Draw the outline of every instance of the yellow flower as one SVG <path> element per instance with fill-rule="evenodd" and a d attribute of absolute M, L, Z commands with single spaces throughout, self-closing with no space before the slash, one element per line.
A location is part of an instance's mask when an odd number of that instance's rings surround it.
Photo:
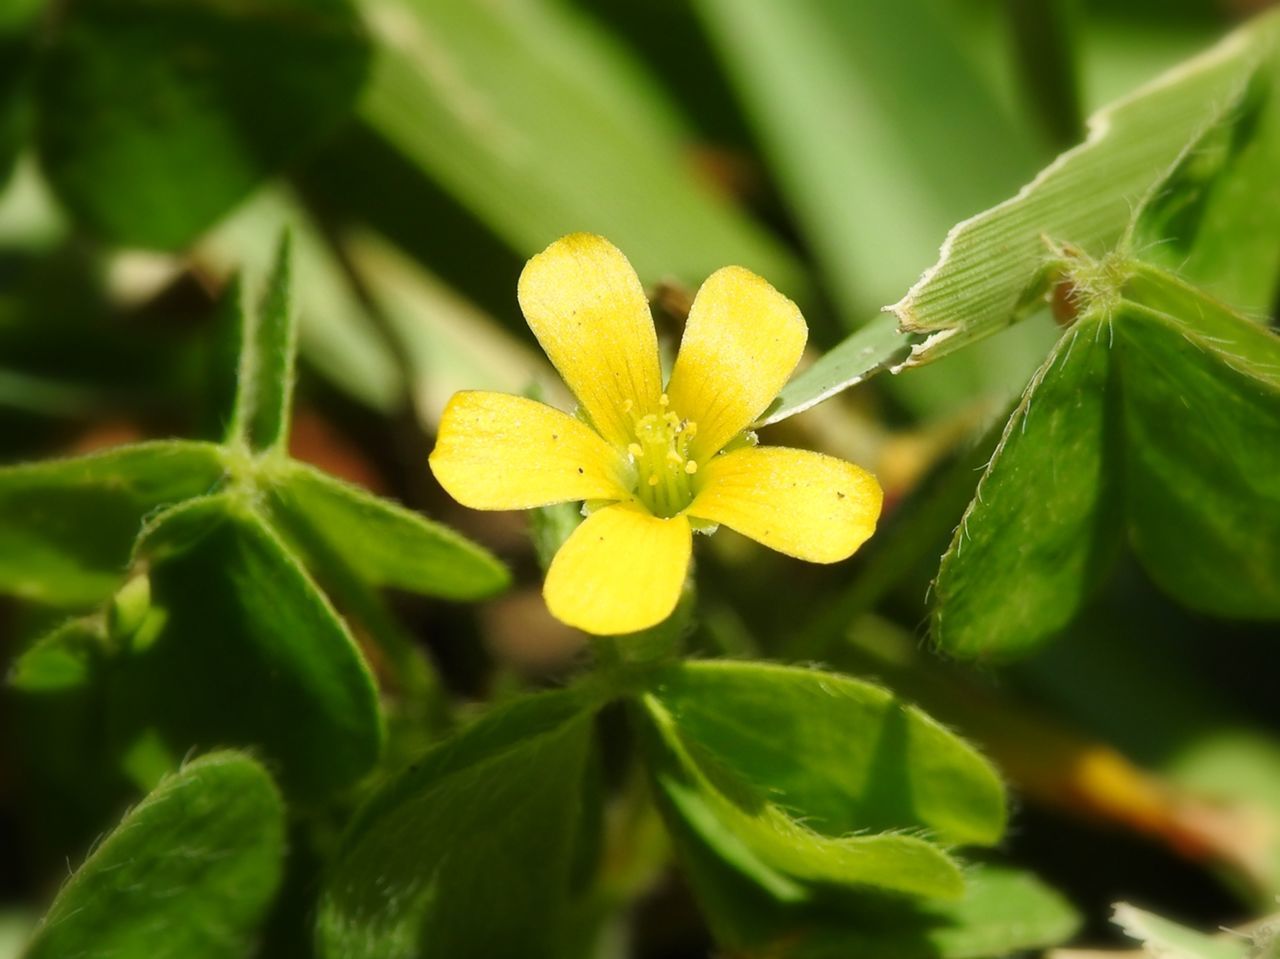
<path fill-rule="evenodd" d="M 430 467 L 441 484 L 458 502 L 475 509 L 524 509 L 571 501 L 587 501 L 590 513 L 553 558 L 543 590 L 549 609 L 559 620 L 599 635 L 613 635 L 645 629 L 669 617 L 678 600 L 690 561 L 692 531 L 723 524 L 776 550 L 807 561 L 830 563 L 845 559 L 873 533 L 883 495 L 874 477 L 856 465 L 814 452 L 754 445 L 754 436 L 746 431 L 782 388 L 801 356 L 808 330 L 798 308 L 761 278 L 740 267 L 724 267 L 706 280 L 696 296 L 669 383 L 663 392 L 655 331 L 643 287 L 623 254 L 602 237 L 576 233 L 560 239 L 528 262 L 519 280 L 518 298 L 529 326 L 581 406 L 578 418 L 525 398 L 489 392 L 460 392 L 453 397 L 443 415 Z"/>

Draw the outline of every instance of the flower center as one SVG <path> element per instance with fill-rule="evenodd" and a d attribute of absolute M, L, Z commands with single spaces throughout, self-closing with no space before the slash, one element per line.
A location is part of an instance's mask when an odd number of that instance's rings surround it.
<path fill-rule="evenodd" d="M 681 512 L 693 499 L 693 477 L 699 466 L 689 455 L 689 445 L 696 433 L 696 424 L 669 410 L 669 399 L 664 393 L 660 399 L 661 411 L 633 419 L 635 441 L 627 446 L 637 477 L 636 495 L 655 517 L 669 518 Z"/>

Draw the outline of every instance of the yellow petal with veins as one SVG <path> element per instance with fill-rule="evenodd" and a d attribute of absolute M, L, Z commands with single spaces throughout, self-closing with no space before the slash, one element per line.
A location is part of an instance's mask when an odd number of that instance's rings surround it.
<path fill-rule="evenodd" d="M 853 464 L 815 452 L 775 447 L 742 448 L 713 458 L 699 470 L 699 491 L 687 511 L 693 517 L 725 525 L 769 547 L 802 560 L 829 564 L 847 558 L 873 534 L 882 504 L 883 492 L 872 474 Z"/>
<path fill-rule="evenodd" d="M 491 392 L 463 391 L 453 396 L 442 415 L 436 446 L 429 458 L 431 469 L 442 486 L 458 502 L 473 509 L 524 509 L 561 502 L 591 499 L 623 499 L 629 495 L 624 486 L 626 463 L 622 454 L 581 421 L 549 406 L 526 398 Z"/>
<path fill-rule="evenodd" d="M 750 425 L 769 405 L 787 381 L 802 355 L 808 330 L 797 306 L 762 278 L 740 267 L 726 267 L 709 276 L 696 295 L 667 391 L 672 409 L 698 425 L 692 452 L 700 462 L 718 451 L 735 435 Z"/>
<path fill-rule="evenodd" d="M 631 439 L 632 416 L 655 412 L 662 386 L 655 330 L 643 287 L 629 262 L 619 250 L 601 237 L 580 233 L 559 239 L 528 262 L 519 279 L 518 298 L 529 327 L 602 436 L 623 448 Z"/>
<path fill-rule="evenodd" d="M 686 517 L 656 518 L 634 503 L 618 503 L 593 512 L 570 536 L 550 563 L 544 586 L 544 596 L 552 614 L 567 624 L 598 635 L 614 635 L 637 631 L 660 623 L 670 615 L 678 602 L 690 560 L 692 533 Z"/>

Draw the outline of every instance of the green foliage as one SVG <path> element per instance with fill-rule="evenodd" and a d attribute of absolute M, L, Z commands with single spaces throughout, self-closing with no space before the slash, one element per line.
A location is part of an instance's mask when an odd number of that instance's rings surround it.
<path fill-rule="evenodd" d="M 1273 54 L 1253 78 L 1238 107 L 1210 129 L 1192 149 L 1188 150 L 1158 193 L 1145 204 L 1134 227 L 1134 243 L 1146 259 L 1167 268 L 1248 315 L 1263 315 L 1272 307 L 1280 287 L 1280 234 L 1273 228 L 1280 211 L 1280 185 L 1273 173 L 1280 153 L 1280 57 Z"/>
<path fill-rule="evenodd" d="M 1014 414 L 943 559 L 935 589 L 934 629 L 942 648 L 963 655 L 1010 655 L 1042 642 L 1070 622 L 1104 574 L 1125 533 L 1153 578 L 1182 603 L 1220 616 L 1280 618 L 1280 528 L 1280 435 L 1280 338 L 1155 267 L 1112 260 L 1080 267 L 1073 280 L 1086 308 L 1035 377 Z M 1177 410 L 1179 429 L 1169 429 L 1170 410 Z"/>
<path fill-rule="evenodd" d="M 140 537 L 135 563 L 149 570 L 151 604 L 163 621 L 157 633 L 115 666 L 110 681 L 120 685 L 123 700 L 146 703 L 136 721 L 156 723 L 176 755 L 191 745 L 208 746 L 218 743 L 254 744 L 278 764 L 279 777 L 286 790 L 306 795 L 329 791 L 351 783 L 370 770 L 378 757 L 383 732 L 374 682 L 348 630 L 290 552 L 245 499 L 229 493 L 190 501 L 159 516 Z"/>
<path fill-rule="evenodd" d="M 625 251 L 646 283 L 672 276 L 694 285 L 727 262 L 739 263 L 764 275 L 790 296 L 803 298 L 808 283 L 796 263 L 774 240 L 697 179 L 681 155 L 683 132 L 671 106 L 627 63 L 622 50 L 595 33 L 589 21 L 562 4 L 424 4 L 393 0 L 365 0 L 364 6 L 379 41 L 373 74 L 359 112 L 363 121 L 413 165 L 477 215 L 485 225 L 524 257 L 535 253 L 557 237 L 576 230 L 603 233 Z M 595 66 L 596 83 L 582 84 L 579 72 Z"/>
<path fill-rule="evenodd" d="M 1097 926 L 1101 887 L 1208 928 L 1272 906 L 1280 883 L 1280 746 L 1274 733 L 1274 628 L 1280 609 L 1280 16 L 1271 11 L 1095 115 L 1086 138 L 1028 181 L 1044 152 L 1078 136 L 1079 106 L 1206 42 L 1209 24 L 1186 3 L 746 3 L 426 2 L 422 0 L 20 0 L 0 5 L 0 450 L 5 463 L 125 442 L 107 451 L 0 467 L 0 846 L 0 949 L 31 956 L 534 957 L 613 959 L 705 949 L 756 959 L 983 959 L 1050 948 Z M 532 510 L 524 539 L 507 516 L 481 520 L 446 503 L 425 467 L 430 437 L 452 392 L 473 387 L 574 402 L 533 348 L 513 294 L 520 260 L 575 230 L 602 232 L 626 252 L 649 288 L 666 367 L 697 283 L 729 262 L 752 268 L 804 306 L 812 335 L 804 367 L 759 420 L 765 440 L 843 455 L 880 475 L 884 522 L 861 556 L 823 569 L 765 556 L 730 531 L 702 544 L 674 615 L 643 633 L 585 641 L 545 619 L 536 582 L 592 503 Z M 1119 923 L 1151 953 L 1191 959 L 1264 959 L 1280 941 L 1265 921 L 1209 936 L 1128 906 Z M 513 572 L 478 544 L 371 489 L 390 489 L 499 545 Z M 37 926 L 27 904 L 75 860 L 84 860 Z M 1071 879 L 1086 917 L 1022 866 Z M 933 637 L 946 662 L 917 647 L 933 571 Z M 1166 857 L 1224 879 L 1225 906 Z M 857 385 L 856 399 L 797 416 Z M 1114 857 L 1106 844 L 1127 833 L 1142 838 Z M 854 333 L 823 354 L 836 320 Z M 1026 384 L 1006 423 L 989 419 Z"/>
<path fill-rule="evenodd" d="M 374 795 L 349 828 L 327 884 L 318 919 L 318 935 L 323 956 L 357 959 L 398 959 L 421 955 L 557 957 L 570 894 L 570 870 L 582 809 L 583 779 L 589 741 L 591 700 L 572 690 L 522 699 L 495 710 L 472 727 L 427 754 Z"/>
<path fill-rule="evenodd" d="M 902 703 L 882 688 L 831 673 L 751 663 L 705 662 L 669 669 L 656 681 L 654 694 L 687 749 L 696 757 L 710 757 L 726 773 L 761 792 L 816 831 L 835 836 L 874 831 L 920 830 L 943 843 L 992 845 L 1000 839 L 1005 825 L 1004 791 L 994 769 L 968 745 L 915 708 Z"/>
<path fill-rule="evenodd" d="M 6 593 L 51 604 L 81 606 L 104 599 L 117 587 L 144 517 L 157 508 L 210 492 L 225 474 L 219 449 L 209 444 L 180 441 L 156 441 L 80 458 L 0 469 L 0 508 L 7 520 L 0 528 L 0 588 Z"/>
<path fill-rule="evenodd" d="M 240 331 L 238 386 L 226 438 L 227 445 L 243 444 L 251 452 L 261 453 L 280 449 L 287 438 L 293 386 L 297 328 L 291 292 L 291 243 L 287 233 L 282 240 L 271 272 L 257 309 L 246 309 L 239 303 L 242 321 L 234 327 Z M 238 287 L 232 290 L 233 298 L 240 294 Z"/>
<path fill-rule="evenodd" d="M 1274 46 L 1280 18 L 1273 15 L 1255 20 L 1210 51 L 1091 118 L 1089 140 L 1061 156 L 1012 199 L 959 224 L 948 235 L 939 260 L 893 309 L 906 329 L 931 335 L 916 350 L 917 363 L 945 354 L 1016 321 L 1038 303 L 1049 279 L 1050 252 L 1045 242 L 1070 243 L 1097 258 L 1110 251 L 1126 235 L 1135 207 L 1160 190 L 1188 155 L 1196 151 L 1206 133 L 1225 123 L 1246 123 L 1251 114 L 1244 106 L 1260 61 Z"/>
<path fill-rule="evenodd" d="M 1036 154 L 1029 131 L 1004 111 L 993 88 L 976 68 L 949 12 L 926 0 L 907 0 L 889 5 L 826 1 L 745 5 L 728 0 L 702 0 L 697 5 L 736 85 L 740 90 L 848 322 L 858 322 L 890 301 L 930 263 L 942 234 L 958 220 L 997 201 L 1035 169 Z M 904 51 L 909 49 L 912 69 L 903 69 Z"/>
<path fill-rule="evenodd" d="M 960 873 L 942 850 L 902 830 L 928 830 L 947 840 L 995 842 L 1004 827 L 1000 782 L 975 753 L 921 716 L 906 711 L 881 689 L 827 674 L 749 664 L 689 664 L 662 672 L 644 703 L 645 726 L 656 783 L 669 816 L 723 860 L 784 901 L 803 901 L 808 895 L 807 885 L 872 886 L 920 895 L 957 898 L 963 889 Z M 928 780 L 935 774 L 957 791 L 953 808 L 940 811 Z"/>
<path fill-rule="evenodd" d="M 239 283 L 229 293 L 239 354 L 226 446 L 169 440 L 75 460 L 0 470 L 0 490 L 15 521 L 5 527 L 12 558 L 6 588 L 19 595 L 78 606 L 115 596 L 98 614 L 70 622 L 34 644 L 18 661 L 9 682 L 29 692 L 50 692 L 94 681 L 112 698 L 117 747 L 128 751 L 157 733 L 169 756 L 226 743 L 258 747 L 277 764 L 282 784 L 291 795 L 315 797 L 349 786 L 374 768 L 385 736 L 375 681 L 347 626 L 305 570 L 300 555 L 331 575 L 336 554 L 362 583 L 455 598 L 488 595 L 506 584 L 506 571 L 488 553 L 417 515 L 289 460 L 285 454 L 295 341 L 288 242 L 283 242 L 257 308 L 245 310 Z M 389 652 L 405 673 L 422 668 L 397 647 Z M 405 675 L 399 681 L 422 688 L 422 676 Z M 374 635 L 395 641 L 386 628 Z"/>
<path fill-rule="evenodd" d="M 284 854 L 283 802 L 261 765 L 242 754 L 220 751 L 192 761 L 166 779 L 130 812 L 69 879 L 37 929 L 26 954 L 31 959 L 63 959 L 70 956 L 167 957 L 190 959 L 233 959 L 247 954 L 256 930 L 278 888 Z"/>
<path fill-rule="evenodd" d="M 966 870 L 964 897 L 957 900 L 914 899 L 882 894 L 866 889 L 821 890 L 811 897 L 797 900 L 754 883 L 684 821 L 670 818 L 682 866 L 688 874 L 717 939 L 732 949 L 767 955 L 780 949 L 797 959 L 826 959 L 863 954 L 892 959 L 977 959 L 1050 945 L 1068 939 L 1079 925 L 1078 915 L 1063 898 L 1027 873 L 1006 869 L 974 865 Z"/>
<path fill-rule="evenodd" d="M 374 586 L 397 588 L 425 595 L 464 600 L 483 598 L 500 590 L 509 580 L 505 568 L 487 553 L 452 531 L 426 520 L 418 514 L 338 480 L 302 463 L 291 462 L 282 465 L 271 476 L 270 499 L 272 515 L 286 531 L 298 531 L 304 543 L 319 540 L 325 545 L 324 554 L 340 556 L 343 563 L 364 582 Z"/>
<path fill-rule="evenodd" d="M 250 4 L 202 0 L 174 5 L 145 0 L 73 3 L 60 11 L 49 46 L 38 65 L 39 146 L 42 162 L 61 199 L 91 228 L 116 242 L 174 249 L 187 243 L 269 176 L 331 130 L 350 109 L 365 74 L 369 52 L 358 21 L 346 0 L 273 0 Z"/>
<path fill-rule="evenodd" d="M 934 593 L 934 633 L 945 650 L 969 655 L 1018 650 L 1049 636 L 1070 621 L 1103 573 L 1119 539 L 1116 521 L 1124 501 L 1108 469 L 1108 384 L 1111 360 L 1106 319 L 1094 317 L 1079 323 L 1059 344 L 1029 387 L 1013 416 L 943 559 Z"/>
<path fill-rule="evenodd" d="M 18 657 L 10 671 L 7 681 L 13 687 L 35 693 L 59 691 L 79 687 L 90 681 L 97 658 L 106 650 L 106 637 L 101 615 L 69 620 L 38 639 Z"/>
<path fill-rule="evenodd" d="M 814 406 L 826 399 L 854 386 L 890 365 L 905 360 L 916 338 L 913 334 L 903 333 L 891 316 L 881 316 L 871 321 L 858 332 L 847 338 L 792 379 L 761 418 L 758 425 L 762 426 L 780 421 Z"/>

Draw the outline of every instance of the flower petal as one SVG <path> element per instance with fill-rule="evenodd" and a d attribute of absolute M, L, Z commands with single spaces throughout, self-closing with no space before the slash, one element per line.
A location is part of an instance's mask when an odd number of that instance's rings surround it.
<path fill-rule="evenodd" d="M 544 596 L 552 614 L 565 623 L 598 635 L 615 635 L 644 629 L 662 622 L 673 612 L 680 595 L 691 556 L 691 528 L 685 516 L 658 519 L 634 503 L 619 503 L 593 512 L 569 537 L 551 563 L 544 586 Z"/>
<path fill-rule="evenodd" d="M 830 563 L 848 558 L 873 532 L 882 506 L 882 490 L 872 474 L 853 464 L 815 452 L 773 447 L 747 447 L 713 458 L 699 471 L 700 489 L 687 511 L 690 515 L 729 527 L 773 549 L 809 562 Z"/>
<path fill-rule="evenodd" d="M 429 459 L 433 473 L 447 492 L 463 505 L 476 509 L 524 509 L 561 502 L 590 499 L 623 499 L 629 495 L 624 486 L 625 458 L 582 421 L 550 407 L 526 398 L 491 392 L 466 391 L 457 393 L 446 406 L 439 427 L 437 443 Z"/>
<path fill-rule="evenodd" d="M 518 283 L 518 298 L 529 327 L 601 435 L 622 448 L 632 440 L 632 419 L 627 407 L 639 415 L 655 411 L 661 391 L 661 376 L 655 331 L 646 296 L 638 278 L 625 256 L 604 238 L 579 232 L 562 238 L 528 261 Z"/>
<path fill-rule="evenodd" d="M 803 353 L 808 330 L 797 306 L 763 279 L 743 268 L 730 266 L 717 271 L 705 281 L 695 298 L 668 388 L 671 408 L 698 425 L 691 452 L 700 462 L 719 451 L 733 436 L 748 426 L 767 408 L 790 376 Z"/>

